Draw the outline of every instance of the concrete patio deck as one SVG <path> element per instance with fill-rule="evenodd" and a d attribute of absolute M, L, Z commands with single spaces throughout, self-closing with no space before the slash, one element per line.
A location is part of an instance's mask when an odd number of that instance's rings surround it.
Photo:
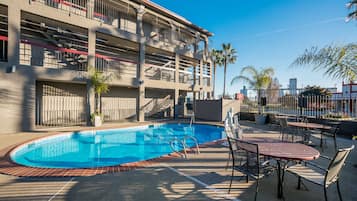
<path fill-rule="evenodd" d="M 220 144 L 202 147 L 200 155 L 190 154 L 188 159 L 174 158 L 130 171 L 86 177 L 38 178 L 19 177 L 0 175 L 0 200 L 18 201 L 23 200 L 45 200 L 58 201 L 62 200 L 109 201 L 137 201 L 141 200 L 152 201 L 190 200 L 194 201 L 205 200 L 254 200 L 255 180 L 245 184 L 244 179 L 239 182 L 239 172 L 233 183 L 231 194 L 227 195 L 231 170 L 225 168 L 228 155 L 228 149 Z M 298 201 L 315 201 L 324 200 L 322 188 L 304 181 L 309 190 L 296 190 L 297 178 L 290 174 L 286 174 L 284 190 L 285 200 Z M 344 200 L 357 200 L 357 195 L 355 191 L 357 187 L 357 168 L 353 166 L 357 161 L 357 151 L 353 150 L 341 174 L 341 184 Z M 276 194 L 277 178 L 275 174 L 262 179 L 257 200 L 272 201 L 278 200 Z M 0 135 L 0 150 L 8 147 L 37 137 L 51 135 L 47 131 L 38 133 L 24 133 L 8 135 Z M 268 126 L 257 126 L 250 122 L 243 122 L 245 136 L 254 137 L 278 137 L 278 132 Z M 338 200 L 336 188 L 333 184 L 328 190 L 329 200 Z M 349 146 L 357 141 L 338 138 L 339 147 Z M 321 154 L 329 156 L 333 155 L 334 150 L 331 141 L 328 141 L 328 147 Z M 325 164 L 321 159 L 317 159 L 318 163 Z M 317 138 L 312 140 L 319 142 Z"/>

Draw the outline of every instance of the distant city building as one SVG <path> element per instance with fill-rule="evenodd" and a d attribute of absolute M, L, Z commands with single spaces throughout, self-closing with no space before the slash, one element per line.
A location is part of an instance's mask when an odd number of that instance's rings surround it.
<path fill-rule="evenodd" d="M 244 95 L 246 97 L 247 97 L 247 93 L 248 93 L 246 86 L 244 84 L 243 89 L 240 90 L 240 93 Z"/>
<path fill-rule="evenodd" d="M 345 113 L 352 113 L 356 111 L 357 95 L 357 83 L 349 82 L 351 83 L 345 84 L 343 81 L 342 86 L 342 92 L 332 92 L 332 96 L 331 99 L 335 101 L 336 101 L 336 107 L 338 108 L 342 108 L 342 111 Z"/>
<path fill-rule="evenodd" d="M 334 93 L 333 91 L 331 91 L 333 95 L 332 96 L 333 99 L 338 100 L 344 100 L 353 99 L 357 99 L 357 83 L 353 83 L 353 82 L 346 84 L 343 81 L 342 86 L 342 92 L 337 92 L 337 90 L 338 89 L 334 88 L 335 89 Z"/>
<path fill-rule="evenodd" d="M 291 95 L 297 95 L 297 78 L 293 78 L 289 79 L 289 88 L 288 86 L 290 94 Z"/>

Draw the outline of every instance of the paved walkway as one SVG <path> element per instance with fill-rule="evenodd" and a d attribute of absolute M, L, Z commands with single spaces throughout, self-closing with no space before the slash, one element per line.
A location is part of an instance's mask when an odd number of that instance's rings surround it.
<path fill-rule="evenodd" d="M 190 200 L 194 201 L 207 200 L 253 200 L 255 185 L 254 180 L 247 183 L 243 180 L 239 181 L 239 172 L 234 182 L 231 194 L 227 194 L 230 176 L 230 169 L 225 169 L 228 151 L 226 147 L 219 145 L 212 145 L 201 149 L 201 155 L 190 154 L 188 159 L 175 158 L 151 165 L 151 166 L 126 172 L 122 172 L 86 177 L 46 178 L 22 178 L 4 175 L 0 175 L 0 200 L 27 200 L 54 200 L 61 200 L 126 201 L 169 201 Z M 297 201 L 316 201 L 323 200 L 323 188 L 304 182 L 309 190 L 296 190 L 297 180 L 294 176 L 287 174 L 284 191 L 286 196 L 286 200 Z M 357 200 L 356 188 L 357 190 L 357 170 L 352 164 L 357 164 L 357 153 L 355 149 L 341 175 L 341 185 L 345 200 Z M 276 195 L 277 178 L 275 174 L 261 180 L 261 185 L 257 200 L 273 201 L 277 200 Z M 13 135 L 0 135 L 0 148 L 4 148 L 13 144 L 48 134 L 49 133 L 26 133 Z M 245 135 L 252 137 L 260 137 L 265 136 L 278 137 L 278 133 L 266 126 L 259 127 L 248 122 L 243 122 Z M 332 186 L 328 191 L 329 200 L 338 200 L 336 187 Z M 321 153 L 324 155 L 332 155 L 332 142 L 328 141 L 328 149 Z M 350 145 L 353 141 L 338 138 L 339 145 L 344 146 Z"/>

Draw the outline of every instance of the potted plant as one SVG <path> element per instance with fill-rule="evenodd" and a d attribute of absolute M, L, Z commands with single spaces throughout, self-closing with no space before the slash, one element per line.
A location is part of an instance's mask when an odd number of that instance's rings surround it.
<path fill-rule="evenodd" d="M 267 116 L 264 112 L 264 105 L 266 105 L 261 103 L 267 101 L 263 99 L 262 100 L 263 91 L 267 89 L 269 85 L 272 81 L 272 77 L 274 74 L 274 69 L 272 68 L 266 68 L 259 70 L 252 66 L 247 66 L 242 69 L 239 76 L 234 77 L 231 82 L 231 85 L 239 81 L 243 81 L 247 82 L 250 86 L 252 88 L 257 90 L 258 106 L 258 114 L 255 115 L 255 120 L 257 124 L 264 124 L 266 120 Z M 251 75 L 249 76 L 243 75 L 247 73 Z"/>
<path fill-rule="evenodd" d="M 89 67 L 89 79 L 91 86 L 94 91 L 95 95 L 95 112 L 91 114 L 91 118 L 93 126 L 97 127 L 102 125 L 103 119 L 103 115 L 102 115 L 100 110 L 101 106 L 101 96 L 103 93 L 107 93 L 109 91 L 109 87 L 108 82 L 110 81 L 111 77 L 110 75 L 105 75 L 104 73 L 97 70 L 93 67 Z"/>

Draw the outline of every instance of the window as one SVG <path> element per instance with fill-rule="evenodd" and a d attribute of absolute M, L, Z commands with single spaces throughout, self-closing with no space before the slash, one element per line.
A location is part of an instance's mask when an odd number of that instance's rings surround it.
<path fill-rule="evenodd" d="M 7 41 L 3 40 L 0 40 L 0 61 L 5 61 L 6 63 L 7 59 L 7 48 L 8 44 L 7 46 Z"/>

